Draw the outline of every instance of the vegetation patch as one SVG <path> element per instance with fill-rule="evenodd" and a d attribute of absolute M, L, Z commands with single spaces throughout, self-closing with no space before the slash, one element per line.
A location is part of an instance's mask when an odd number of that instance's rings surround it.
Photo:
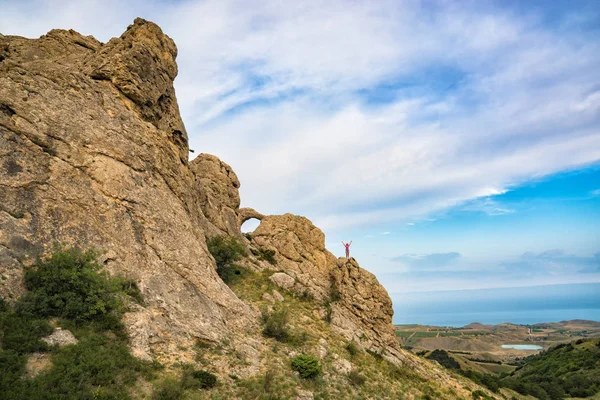
<path fill-rule="evenodd" d="M 182 377 L 181 380 L 183 389 L 207 389 L 215 387 L 217 384 L 217 377 L 213 374 L 207 371 L 203 370 L 197 370 L 189 366 L 183 369 Z"/>
<path fill-rule="evenodd" d="M 57 247 L 54 253 L 45 260 L 39 260 L 25 274 L 25 285 L 28 290 L 13 307 L 8 307 L 4 302 L 0 302 L 0 391 L 6 399 L 59 399 L 70 398 L 129 399 L 129 389 L 140 375 L 152 377 L 153 367 L 140 361 L 131 355 L 127 346 L 127 337 L 121 319 L 124 309 L 123 299 L 128 297 L 121 278 L 110 278 L 107 274 L 100 272 L 100 266 L 96 261 L 97 252 L 68 248 Z M 61 347 L 51 347 L 39 339 L 54 331 L 47 320 L 52 317 L 57 319 L 61 327 L 71 330 L 78 339 L 78 343 Z M 31 352 L 49 351 L 51 362 L 50 367 L 34 378 L 25 378 L 25 364 Z"/>
<path fill-rule="evenodd" d="M 429 354 L 426 358 L 437 361 L 441 365 L 449 369 L 453 369 L 457 370 L 461 369 L 460 364 L 451 356 L 444 350 L 436 349 Z"/>
<path fill-rule="evenodd" d="M 364 376 L 357 371 L 356 370 L 352 370 L 348 375 L 348 379 L 350 383 L 354 386 L 361 386 L 365 383 L 366 379 Z"/>
<path fill-rule="evenodd" d="M 207 242 L 208 250 L 215 259 L 217 267 L 217 273 L 226 284 L 230 285 L 243 274 L 243 269 L 235 265 L 235 262 L 241 259 L 247 255 L 245 247 L 234 237 L 224 235 L 210 238 Z"/>
<path fill-rule="evenodd" d="M 320 375 L 322 371 L 322 368 L 320 364 L 318 359 L 309 355 L 302 354 L 297 356 L 292 359 L 291 366 L 293 370 L 298 372 L 301 378 L 306 379 L 313 379 Z"/>
<path fill-rule="evenodd" d="M 351 358 L 353 358 L 360 354 L 361 352 L 360 348 L 359 347 L 354 341 L 350 341 L 346 346 L 346 350 L 347 350 Z"/>
<path fill-rule="evenodd" d="M 251 251 L 259 260 L 263 260 L 268 262 L 273 265 L 274 265 L 278 264 L 275 258 L 275 254 L 276 254 L 274 250 L 270 249 L 259 248 L 258 250 L 252 249 Z"/>
<path fill-rule="evenodd" d="M 272 312 L 262 311 L 262 319 L 264 326 L 263 335 L 267 337 L 273 338 L 281 342 L 288 342 L 291 337 L 290 329 L 288 325 L 289 315 L 287 309 L 280 309 Z"/>

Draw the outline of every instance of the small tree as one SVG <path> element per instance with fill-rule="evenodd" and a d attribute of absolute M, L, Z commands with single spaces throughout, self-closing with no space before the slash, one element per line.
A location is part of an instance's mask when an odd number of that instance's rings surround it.
<path fill-rule="evenodd" d="M 291 365 L 292 369 L 298 372 L 302 378 L 307 379 L 314 379 L 322 372 L 322 368 L 318 360 L 314 357 L 307 355 L 302 354 L 297 356 L 292 359 Z"/>
<path fill-rule="evenodd" d="M 63 317 L 78 322 L 102 319 L 114 312 L 120 312 L 123 307 L 119 297 L 114 294 L 121 292 L 120 283 L 109 278 L 108 274 L 100 272 L 101 266 L 96 260 L 98 253 L 93 250 L 83 251 L 75 247 L 67 248 L 57 247 L 54 253 L 48 258 L 44 260 L 38 260 L 32 268 L 26 270 L 24 278 L 25 285 L 28 290 L 19 305 L 20 311 L 37 315 L 41 317 Z"/>
<path fill-rule="evenodd" d="M 246 255 L 246 249 L 242 244 L 238 242 L 236 238 L 228 236 L 215 236 L 207 241 L 208 250 L 215 259 L 217 267 L 217 273 L 222 278 L 225 283 L 231 282 L 235 274 L 239 275 L 241 272 L 233 270 L 234 262 L 239 260 Z"/>

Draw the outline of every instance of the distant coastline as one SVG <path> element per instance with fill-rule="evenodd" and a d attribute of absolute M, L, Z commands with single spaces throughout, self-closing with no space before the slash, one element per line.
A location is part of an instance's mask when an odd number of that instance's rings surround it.
<path fill-rule="evenodd" d="M 482 290 L 452 291 L 420 293 L 392 294 L 395 314 L 393 320 L 393 324 L 416 324 L 434 326 L 462 327 L 474 322 L 491 325 L 495 325 L 507 322 L 522 325 L 580 319 L 585 320 L 600 321 L 600 283 L 572 284 L 545 286 L 538 286 L 526 288 L 509 288 Z"/>
<path fill-rule="evenodd" d="M 561 309 L 559 310 L 533 310 L 517 311 L 469 313 L 467 312 L 450 314 L 446 313 L 414 315 L 402 315 L 402 318 L 394 318 L 394 324 L 399 325 L 415 324 L 432 326 L 447 327 L 462 327 L 474 323 L 481 323 L 487 325 L 496 325 L 504 323 L 510 323 L 518 325 L 531 325 L 541 323 L 556 322 L 579 319 L 600 322 L 600 309 Z"/>

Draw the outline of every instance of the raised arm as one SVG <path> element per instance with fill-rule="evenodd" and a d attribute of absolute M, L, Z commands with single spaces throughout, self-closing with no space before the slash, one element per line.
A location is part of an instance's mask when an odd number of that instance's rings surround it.
<path fill-rule="evenodd" d="M 350 246 L 352 243 L 352 239 L 349 244 Z"/>
<path fill-rule="evenodd" d="M 345 244 L 342 240 L 341 242 L 345 247 Z"/>

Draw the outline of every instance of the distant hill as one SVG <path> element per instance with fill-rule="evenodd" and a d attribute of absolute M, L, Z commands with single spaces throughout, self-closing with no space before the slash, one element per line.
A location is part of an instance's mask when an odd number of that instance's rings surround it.
<path fill-rule="evenodd" d="M 500 385 L 510 387 L 520 393 L 532 395 L 541 399 L 561 399 L 567 397 L 588 397 L 600 392 L 600 339 L 580 339 L 574 342 L 557 345 L 542 353 L 528 357 L 523 360 L 523 366 L 510 375 L 500 380 Z"/>
<path fill-rule="evenodd" d="M 574 342 L 560 344 L 538 354 L 530 356 L 520 361 L 521 365 L 511 372 L 498 370 L 498 374 L 494 374 L 493 369 L 487 370 L 480 367 L 485 364 L 485 360 L 473 360 L 462 354 L 449 353 L 443 350 L 436 350 L 432 352 L 422 353 L 425 357 L 436 361 L 443 366 L 461 374 L 497 393 L 507 389 L 525 396 L 532 396 L 541 400 L 556 400 L 574 397 L 579 398 L 585 398 L 600 393 L 600 339 L 580 339 Z M 503 365 L 495 365 L 500 368 L 509 366 Z"/>

